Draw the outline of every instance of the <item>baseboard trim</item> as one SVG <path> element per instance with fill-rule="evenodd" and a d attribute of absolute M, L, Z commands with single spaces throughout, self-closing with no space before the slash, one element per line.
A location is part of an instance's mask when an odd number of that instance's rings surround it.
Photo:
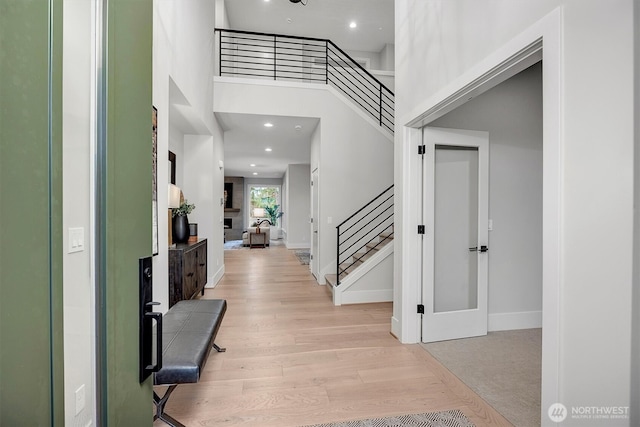
<path fill-rule="evenodd" d="M 286 242 L 285 244 L 288 250 L 289 249 L 308 249 L 310 248 L 310 244 L 309 242 L 303 243 L 292 243 Z"/>
<path fill-rule="evenodd" d="M 396 317 L 392 316 L 391 319 L 391 334 L 395 337 L 400 341 L 401 341 L 400 336 L 401 338 L 401 326 L 400 322 Z"/>
<path fill-rule="evenodd" d="M 340 299 L 341 304 L 375 303 L 378 302 L 389 302 L 393 301 L 393 289 L 387 289 L 385 290 L 377 290 L 355 291 L 347 291 L 342 293 Z"/>
<path fill-rule="evenodd" d="M 207 283 L 204 288 L 214 288 L 222 278 L 224 274 L 225 270 L 225 265 L 223 264 L 224 265 L 220 266 L 213 276 L 209 276 L 208 279 Z"/>
<path fill-rule="evenodd" d="M 488 331 L 499 331 L 525 329 L 538 328 L 542 328 L 542 311 L 532 311 L 528 312 L 496 313 L 488 315 Z"/>

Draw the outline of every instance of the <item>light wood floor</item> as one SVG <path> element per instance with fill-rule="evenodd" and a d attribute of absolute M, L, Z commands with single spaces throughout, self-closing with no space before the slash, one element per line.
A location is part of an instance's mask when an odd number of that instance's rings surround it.
<path fill-rule="evenodd" d="M 227 353 L 212 352 L 199 383 L 178 386 L 165 410 L 187 426 L 301 426 L 317 423 L 435 411 L 459 408 L 476 426 L 508 426 L 512 425 L 454 376 L 419 345 L 403 345 L 390 334 L 391 303 L 333 306 L 325 287 L 317 284 L 306 265 L 301 265 L 293 252 L 281 245 L 265 249 L 225 251 L 225 275 L 215 288 L 206 290 L 204 298 L 225 298 L 228 302 L 228 310 L 216 340 L 217 344 L 227 348 Z M 157 420 L 154 426 L 164 425 Z"/>

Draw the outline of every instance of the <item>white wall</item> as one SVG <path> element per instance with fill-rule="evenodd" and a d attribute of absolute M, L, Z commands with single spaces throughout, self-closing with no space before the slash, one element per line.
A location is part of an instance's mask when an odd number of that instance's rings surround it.
<path fill-rule="evenodd" d="M 635 119 L 635 187 L 634 247 L 634 283 L 632 333 L 632 356 L 631 379 L 632 383 L 631 392 L 631 402 L 640 402 L 640 255 L 640 149 L 640 121 Z M 634 57 L 635 74 L 634 109 L 637 118 L 637 113 L 640 109 L 640 7 L 637 2 L 634 6 L 634 48 L 635 46 Z M 640 425 L 640 405 L 636 404 L 632 406 L 631 425 Z"/>
<path fill-rule="evenodd" d="M 632 249 L 633 157 L 633 53 L 632 0 L 524 0 L 516 2 L 498 2 L 486 0 L 432 1 L 421 2 L 398 0 L 396 4 L 396 115 L 398 122 L 396 145 L 396 170 L 406 160 L 403 139 L 407 132 L 402 125 L 458 89 L 453 83 L 485 57 L 502 47 L 557 7 L 561 7 L 559 34 L 548 39 L 550 49 L 560 46 L 561 57 L 552 71 L 556 73 L 542 78 L 560 82 L 561 105 L 558 111 L 557 139 L 562 143 L 559 161 L 560 177 L 559 256 L 556 260 L 559 266 L 557 297 L 557 321 L 543 335 L 543 423 L 550 424 L 546 411 L 550 396 L 555 396 L 567 406 L 630 406 Z M 396 276 L 397 303 L 394 307 L 394 317 L 411 306 L 401 306 L 413 290 L 402 287 L 406 269 Z M 407 184 L 400 172 L 396 180 L 396 195 Z M 413 213 L 399 210 L 395 220 L 414 218 Z M 567 419 L 562 425 L 585 425 L 584 420 Z M 609 425 L 629 425 L 629 420 L 608 420 Z M 399 243 L 412 238 L 407 230 L 401 234 Z M 397 251 L 396 265 L 407 254 Z M 394 331 L 402 336 L 404 324 Z M 552 344 L 547 336 L 558 336 Z M 405 199 L 402 210 L 411 205 Z M 552 355 L 547 348 L 557 348 Z"/>
<path fill-rule="evenodd" d="M 295 84 L 231 78 L 216 78 L 214 110 L 218 112 L 285 115 L 320 118 L 319 133 L 321 140 L 319 144 L 312 139 L 312 171 L 320 164 L 319 185 L 320 211 L 319 225 L 320 245 L 320 279 L 322 284 L 325 273 L 330 275 L 335 269 L 336 226 L 391 184 L 393 175 L 393 148 L 388 134 L 380 130 L 378 124 L 367 117 L 334 89 L 325 85 Z"/>
<path fill-rule="evenodd" d="M 207 282 L 206 287 L 213 287 L 223 275 L 224 256 L 219 249 L 223 244 L 223 230 L 224 206 L 219 202 L 223 192 L 219 188 L 224 181 L 224 171 L 215 160 L 220 155 L 216 151 L 217 146 L 213 141 L 213 136 L 207 135 L 186 135 L 184 145 L 184 160 L 183 164 L 185 169 L 183 189 L 186 198 L 196 206 L 193 212 L 188 216 L 189 222 L 198 224 L 198 238 L 207 238 Z"/>
<path fill-rule="evenodd" d="M 199 223 L 199 237 L 208 239 L 208 287 L 214 286 L 224 272 L 223 239 L 223 212 L 219 202 L 223 195 L 224 170 L 219 168 L 219 161 L 223 159 L 222 131 L 213 115 L 212 105 L 213 101 L 214 29 L 216 0 L 193 0 L 187 1 L 165 0 L 154 2 L 153 91 L 153 102 L 158 110 L 158 153 L 167 153 L 168 149 L 176 153 L 177 165 L 176 184 L 181 188 L 187 199 L 196 205 L 196 209 L 190 216 L 190 221 Z M 160 155 L 158 165 L 159 201 L 159 255 L 154 258 L 154 299 L 162 303 L 160 310 L 168 309 L 168 251 L 168 226 L 167 207 L 167 192 L 162 190 L 169 182 L 167 156 Z"/>
<path fill-rule="evenodd" d="M 489 216 L 493 221 L 493 230 L 489 234 L 489 330 L 541 327 L 542 292 L 542 71 L 540 62 L 435 121 L 430 126 L 488 131 L 490 143 L 489 204 Z M 533 316 L 535 323 L 526 323 Z"/>
<path fill-rule="evenodd" d="M 391 71 L 395 70 L 395 44 L 386 44 L 384 48 L 380 51 L 380 70 Z"/>
<path fill-rule="evenodd" d="M 64 0 L 63 5 L 64 20 L 63 37 L 63 243 L 64 366 L 65 426 L 85 426 L 90 422 L 95 423 L 95 388 L 94 293 L 95 288 L 92 271 L 93 246 L 91 195 L 93 155 L 92 144 L 94 140 L 92 130 L 93 115 L 92 102 L 92 41 L 96 35 L 93 27 L 92 1 L 74 0 Z M 67 250 L 69 243 L 67 229 L 79 227 L 84 229 L 84 251 L 68 254 Z M 76 415 L 76 390 L 84 386 L 85 407 Z"/>
<path fill-rule="evenodd" d="M 216 28 L 221 28 L 226 29 L 230 28 L 228 15 L 226 9 L 225 0 L 215 0 L 215 24 Z"/>
<path fill-rule="evenodd" d="M 287 167 L 283 184 L 283 192 L 285 196 L 285 200 L 283 209 L 286 227 L 283 227 L 285 238 L 285 243 L 288 249 L 299 248 L 310 248 L 310 226 L 311 192 L 310 185 L 311 173 L 309 164 L 292 164 Z"/>

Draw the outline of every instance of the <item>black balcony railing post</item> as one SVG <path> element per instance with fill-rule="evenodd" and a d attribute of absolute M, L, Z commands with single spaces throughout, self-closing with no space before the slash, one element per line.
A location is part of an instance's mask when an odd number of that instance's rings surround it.
<path fill-rule="evenodd" d="M 218 61 L 219 75 L 222 76 L 222 32 L 217 30 L 214 32 L 217 33 L 219 42 L 218 45 Z"/>
<path fill-rule="evenodd" d="M 273 39 L 273 56 L 274 76 L 274 80 L 277 80 L 277 74 L 276 61 L 276 57 L 277 51 L 276 53 L 277 45 L 277 36 L 274 36 Z"/>
<path fill-rule="evenodd" d="M 328 75 L 329 77 L 328 70 L 328 64 L 329 60 L 328 53 L 329 52 L 328 45 L 328 40 L 325 40 L 325 84 L 329 85 Z"/>

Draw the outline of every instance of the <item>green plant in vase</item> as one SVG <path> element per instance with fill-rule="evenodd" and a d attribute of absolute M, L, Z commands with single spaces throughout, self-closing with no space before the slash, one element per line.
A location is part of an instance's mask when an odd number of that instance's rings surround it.
<path fill-rule="evenodd" d="M 185 199 L 180 205 L 179 207 L 172 210 L 173 224 L 173 240 L 178 243 L 184 243 L 188 241 L 189 237 L 189 223 L 187 215 L 191 213 L 195 208 L 195 204 L 191 204 Z"/>
<path fill-rule="evenodd" d="M 176 208 L 172 209 L 172 215 L 175 219 L 176 216 L 186 216 L 192 212 L 195 208 L 195 204 L 190 204 L 186 198 L 183 203 L 182 202 L 178 208 Z"/>
<path fill-rule="evenodd" d="M 264 209 L 270 221 L 272 226 L 275 226 L 278 218 L 280 218 L 283 214 L 283 212 L 279 211 L 279 205 L 274 205 L 270 206 L 266 206 Z"/>

